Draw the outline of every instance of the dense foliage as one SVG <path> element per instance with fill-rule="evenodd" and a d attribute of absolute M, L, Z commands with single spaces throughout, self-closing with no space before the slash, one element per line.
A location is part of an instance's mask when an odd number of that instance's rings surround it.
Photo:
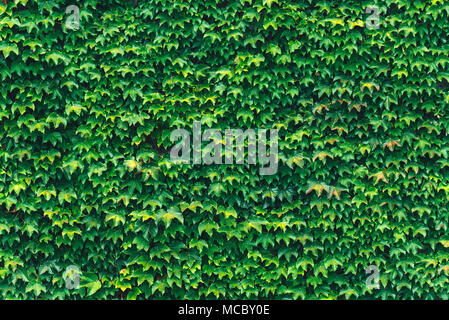
<path fill-rule="evenodd" d="M 0 295 L 1 299 L 90 298 L 148 299 L 247 298 L 271 299 L 324 298 L 448 298 L 449 246 L 448 223 L 449 167 L 449 91 L 449 4 L 446 0 L 326 1 L 304 0 L 139 0 L 133 1 L 103 0 L 71 1 L 55 0 L 3 0 L 0 4 L 0 174 Z M 170 133 L 177 128 L 192 129 L 193 121 L 201 121 L 204 128 L 275 128 L 279 130 L 279 167 L 276 175 L 259 175 L 259 166 L 174 164 L 170 159 Z M 67 266 L 77 266 L 82 271 L 79 288 L 67 288 L 63 276 Z M 67 6 L 79 6 L 81 22 L 77 31 L 66 28 Z M 380 281 L 379 289 L 366 287 L 366 267 L 378 266 Z M 379 28 L 366 28 L 367 6 L 379 6 Z"/>

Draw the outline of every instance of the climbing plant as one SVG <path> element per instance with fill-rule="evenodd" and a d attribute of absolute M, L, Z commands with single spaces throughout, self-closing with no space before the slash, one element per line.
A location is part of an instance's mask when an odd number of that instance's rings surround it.
<path fill-rule="evenodd" d="M 444 0 L 361 0 L 320 1 L 308 0 L 140 0 L 136 1 L 114 0 L 1 0 L 0 11 L 0 299 L 429 299 L 448 298 L 449 244 L 448 226 L 449 184 L 449 91 L 449 2 Z M 194 121 L 200 121 L 203 128 L 277 129 L 279 137 L 278 167 L 276 174 L 260 175 L 258 166 L 247 164 L 216 164 L 174 163 L 170 157 L 172 130 L 185 129 L 192 133 Z M 368 284 L 368 270 L 376 270 L 374 286 Z"/>

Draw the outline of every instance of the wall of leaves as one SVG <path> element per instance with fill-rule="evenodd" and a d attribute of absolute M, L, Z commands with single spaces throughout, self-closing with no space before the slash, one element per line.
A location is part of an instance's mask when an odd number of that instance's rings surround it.
<path fill-rule="evenodd" d="M 448 91 L 449 69 L 449 3 L 445 0 L 326 1 L 304 0 L 147 0 L 127 1 L 110 0 L 62 1 L 1 0 L 0 9 L 0 299 L 219 299 L 367 299 L 448 298 L 449 246 L 448 223 L 449 185 Z M 260 176 L 258 166 L 173 164 L 170 158 L 170 132 L 178 127 L 191 130 L 193 121 L 201 121 L 204 128 L 274 128 L 279 130 L 279 169 L 275 175 Z M 80 7 L 79 30 L 66 28 L 67 6 Z M 80 269 L 79 286 L 68 288 L 63 273 L 70 265 Z M 366 28 L 367 6 L 379 7 L 379 28 Z M 366 267 L 378 267 L 379 288 L 366 287 Z"/>

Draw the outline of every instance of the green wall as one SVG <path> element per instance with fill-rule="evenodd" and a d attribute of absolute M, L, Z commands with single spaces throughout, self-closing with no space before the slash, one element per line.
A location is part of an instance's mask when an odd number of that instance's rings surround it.
<path fill-rule="evenodd" d="M 0 271 L 0 299 L 199 299 L 357 299 L 425 299 L 448 298 L 449 246 L 448 224 L 449 78 L 449 3 L 445 1 L 278 1 L 274 0 L 186 1 L 60 1 L 0 1 Z M 279 167 L 274 175 L 260 175 L 259 165 L 179 164 L 170 160 L 172 130 L 183 129 L 191 132 L 194 121 L 201 121 L 202 128 L 278 129 Z M 80 7 L 80 22 L 76 25 L 76 14 L 65 11 L 70 4 Z M 376 276 L 378 269 L 379 287 L 370 289 L 368 276 Z M 366 7 L 378 5 L 378 23 L 374 16 L 377 10 Z"/>

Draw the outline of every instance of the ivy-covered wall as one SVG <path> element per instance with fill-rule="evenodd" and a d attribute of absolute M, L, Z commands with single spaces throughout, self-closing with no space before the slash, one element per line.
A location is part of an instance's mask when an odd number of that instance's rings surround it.
<path fill-rule="evenodd" d="M 116 0 L 4 0 L 0 1 L 0 299 L 134 299 L 213 299 L 217 298 L 240 299 L 367 299 L 448 298 L 449 246 L 448 224 L 449 184 L 449 89 L 449 2 L 445 0 L 328 1 L 302 0 L 138 0 L 134 1 Z M 275 129 L 278 133 L 278 167 L 275 174 L 261 175 L 257 164 L 177 164 L 170 157 L 172 130 L 183 129 L 192 132 L 195 120 L 205 129 Z"/>

